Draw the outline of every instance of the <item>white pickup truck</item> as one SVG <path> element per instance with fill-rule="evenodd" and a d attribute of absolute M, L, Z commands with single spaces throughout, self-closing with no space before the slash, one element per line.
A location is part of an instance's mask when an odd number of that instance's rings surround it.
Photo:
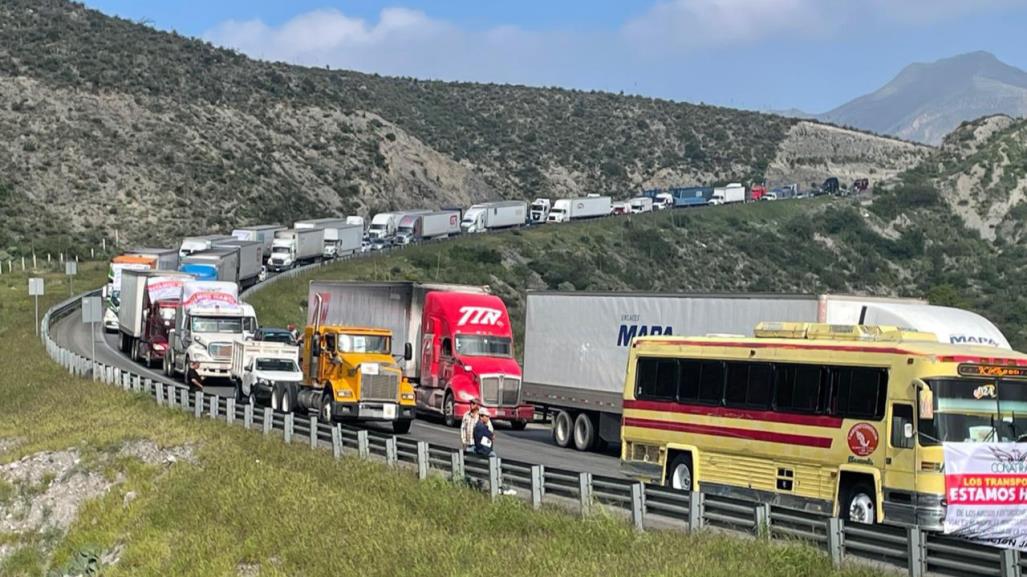
<path fill-rule="evenodd" d="M 267 341 L 236 341 L 233 345 L 230 373 L 237 400 L 242 403 L 254 404 L 261 400 L 267 402 L 276 383 L 292 383 L 298 387 L 304 378 L 298 363 L 299 349 L 295 346 Z"/>

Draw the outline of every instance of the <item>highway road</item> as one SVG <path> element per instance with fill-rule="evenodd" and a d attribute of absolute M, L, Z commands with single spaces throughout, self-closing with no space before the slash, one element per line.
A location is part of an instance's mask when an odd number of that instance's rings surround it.
<path fill-rule="evenodd" d="M 522 431 L 513 431 L 502 423 L 497 423 L 495 448 L 500 457 L 525 462 L 607 476 L 620 477 L 618 455 L 616 446 L 602 453 L 585 453 L 556 446 L 552 439 L 549 427 L 541 424 L 532 424 Z M 132 361 L 117 349 L 117 334 L 105 334 L 98 325 L 95 336 L 97 360 L 106 364 L 127 369 L 151 379 L 168 383 L 174 382 L 165 377 L 160 369 L 150 370 Z M 51 336 L 61 345 L 86 357 L 90 357 L 92 344 L 89 327 L 81 323 L 81 315 L 72 314 L 57 322 L 51 329 Z M 434 420 L 417 419 L 406 437 L 426 441 L 435 445 L 455 448 L 459 446 L 459 431 Z M 230 397 L 233 393 L 231 387 L 207 387 L 206 393 Z M 391 433 L 391 428 L 368 423 L 367 428 Z"/>

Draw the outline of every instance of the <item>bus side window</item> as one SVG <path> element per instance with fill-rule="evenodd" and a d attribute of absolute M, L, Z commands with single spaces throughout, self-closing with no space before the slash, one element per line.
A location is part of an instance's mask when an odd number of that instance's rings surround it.
<path fill-rule="evenodd" d="M 677 396 L 679 372 L 677 359 L 672 359 L 639 358 L 637 366 L 636 375 L 636 398 L 642 399 L 665 400 L 672 401 Z"/>
<path fill-rule="evenodd" d="M 885 401 L 886 397 L 887 371 L 883 369 L 856 367 L 835 367 L 831 369 L 832 383 L 832 414 L 846 418 L 881 420 L 884 415 Z"/>
<path fill-rule="evenodd" d="M 699 384 L 699 402 L 707 404 L 721 405 L 723 401 L 725 382 L 725 376 L 724 363 L 719 361 L 703 361 L 701 364 L 701 370 Z"/>
<path fill-rule="evenodd" d="M 905 437 L 905 426 L 913 423 L 913 409 L 912 405 L 896 404 L 892 408 L 891 431 L 891 445 L 896 448 L 913 448 L 914 444 L 914 437 Z"/>

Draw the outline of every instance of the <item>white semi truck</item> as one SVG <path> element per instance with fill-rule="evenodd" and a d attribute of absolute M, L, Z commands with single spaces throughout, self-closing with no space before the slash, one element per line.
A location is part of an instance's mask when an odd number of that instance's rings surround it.
<path fill-rule="evenodd" d="M 234 283 L 218 281 L 188 281 L 182 284 L 181 304 L 176 310 L 175 324 L 168 337 L 170 346 L 168 353 L 164 355 L 164 371 L 169 377 L 180 376 L 188 387 L 200 388 L 213 380 L 224 380 L 230 378 L 230 366 L 233 342 L 249 339 L 258 328 L 254 308 L 238 299 L 238 286 Z"/>
<path fill-rule="evenodd" d="M 579 198 L 559 199 L 555 201 L 549 213 L 547 222 L 554 223 L 568 222 L 574 220 L 593 218 L 610 215 L 612 211 L 612 199 L 608 196 L 590 196 Z"/>
<path fill-rule="evenodd" d="M 713 192 L 708 204 L 713 205 L 720 205 L 745 202 L 746 198 L 746 189 L 741 183 L 731 183 L 724 187 L 716 187 Z"/>
<path fill-rule="evenodd" d="M 268 268 L 276 272 L 290 269 L 296 266 L 312 262 L 323 256 L 324 228 L 311 228 L 309 229 L 289 229 L 276 232 L 272 245 L 272 253 L 268 263 Z"/>
<path fill-rule="evenodd" d="M 551 208 L 551 201 L 547 198 L 537 198 L 530 204 L 530 222 L 538 224 L 546 222 Z"/>
<path fill-rule="evenodd" d="M 526 225 L 528 216 L 526 201 L 497 201 L 477 204 L 473 205 L 466 211 L 460 225 L 463 233 L 479 233 L 491 230 L 521 226 Z"/>
<path fill-rule="evenodd" d="M 230 377 L 235 388 L 237 401 L 254 405 L 259 402 L 268 403 L 275 385 L 290 384 L 297 387 L 303 382 L 303 374 L 299 366 L 299 347 L 268 341 L 233 341 Z"/>
<path fill-rule="evenodd" d="M 277 224 L 271 224 L 267 225 L 259 225 L 248 227 L 237 228 L 232 231 L 232 237 L 239 240 L 261 242 L 262 250 L 262 258 L 266 262 L 270 256 L 274 236 L 277 231 L 286 230 L 287 227 Z"/>
<path fill-rule="evenodd" d="M 398 244 L 408 244 L 412 242 L 437 238 L 444 238 L 460 234 L 460 212 L 455 210 L 441 210 L 415 214 L 406 214 L 401 220 L 397 232 L 397 238 L 401 239 Z"/>
<path fill-rule="evenodd" d="M 634 337 L 650 335 L 692 335 L 725 334 L 750 335 L 760 321 L 824 322 L 838 324 L 886 324 L 935 333 L 943 342 L 985 344 L 1008 348 L 1007 341 L 993 324 L 973 312 L 931 305 L 919 300 L 863 297 L 799 295 L 795 296 L 542 292 L 527 293 L 524 351 L 524 400 L 553 414 L 553 440 L 560 446 L 588 450 L 604 444 L 619 442 L 623 390 L 629 345 Z"/>
<path fill-rule="evenodd" d="M 389 212 L 387 213 L 381 213 L 374 215 L 369 226 L 367 233 L 370 239 L 390 239 L 396 234 L 400 221 L 405 213 L 398 212 Z"/>
<path fill-rule="evenodd" d="M 322 257 L 327 260 L 352 254 L 360 249 L 360 245 L 363 237 L 363 229 L 362 225 L 349 224 L 349 218 L 326 218 L 305 220 L 294 223 L 294 228 L 298 230 L 320 228 L 324 230 L 323 239 Z"/>

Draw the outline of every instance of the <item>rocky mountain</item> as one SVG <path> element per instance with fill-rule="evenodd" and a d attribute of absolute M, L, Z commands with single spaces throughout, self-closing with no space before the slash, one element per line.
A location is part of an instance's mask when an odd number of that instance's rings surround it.
<path fill-rule="evenodd" d="M 484 199 L 574 195 L 597 192 L 626 197 L 645 187 L 738 181 L 807 182 L 828 176 L 888 178 L 912 166 L 931 151 L 925 147 L 766 114 L 605 93 L 407 79 L 255 61 L 228 50 L 103 14 L 64 0 L 6 0 L 0 4 L 0 218 L 0 253 L 87 242 L 118 232 L 128 242 L 168 242 L 186 233 L 229 230 L 234 225 L 419 206 L 465 205 Z"/>
<path fill-rule="evenodd" d="M 974 52 L 927 63 L 918 63 L 907 66 L 893 80 L 873 93 L 862 96 L 816 117 L 820 120 L 935 145 L 940 144 L 945 136 L 963 122 L 999 113 L 1019 118 L 1027 115 L 1027 72 L 1006 64 L 988 52 Z"/>

